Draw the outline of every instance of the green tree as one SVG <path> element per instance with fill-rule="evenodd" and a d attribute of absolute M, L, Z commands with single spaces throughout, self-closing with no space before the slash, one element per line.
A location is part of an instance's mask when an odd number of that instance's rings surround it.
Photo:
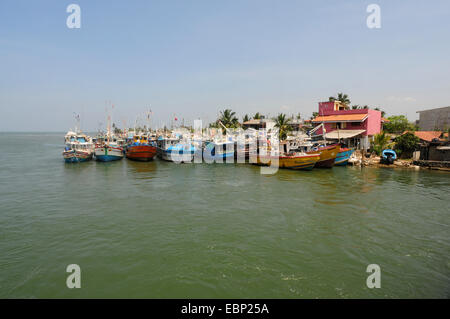
<path fill-rule="evenodd" d="M 238 118 L 234 115 L 236 115 L 236 113 L 230 109 L 225 109 L 224 111 L 220 112 L 220 115 L 218 120 L 220 120 L 224 126 L 228 128 L 232 127 L 236 127 L 239 125 Z"/>
<path fill-rule="evenodd" d="M 376 153 L 377 155 L 381 155 L 381 152 L 386 148 L 388 144 L 390 139 L 388 135 L 386 135 L 385 131 L 383 131 L 380 133 L 375 135 L 374 138 L 373 149 Z"/>
<path fill-rule="evenodd" d="M 261 119 L 261 115 L 258 111 L 253 117 L 253 119 Z"/>
<path fill-rule="evenodd" d="M 391 133 L 402 133 L 405 131 L 409 130 L 413 131 L 417 129 L 416 128 L 414 124 L 410 123 L 406 117 L 407 116 L 401 115 L 397 115 L 399 116 L 392 116 L 388 117 L 389 122 L 383 124 L 383 129 L 388 132 Z"/>
<path fill-rule="evenodd" d="M 399 136 L 395 139 L 395 144 L 394 149 L 398 154 L 398 155 L 403 157 L 404 158 L 411 157 L 413 152 L 418 148 L 420 140 L 414 133 L 408 132 Z"/>
<path fill-rule="evenodd" d="M 331 102 L 338 101 L 342 103 L 343 104 L 347 105 L 351 102 L 347 94 L 341 92 L 339 93 L 338 93 L 337 97 L 329 97 L 329 101 Z"/>
<path fill-rule="evenodd" d="M 246 122 L 250 120 L 249 116 L 246 114 L 245 115 L 243 118 L 243 122 Z"/>
<path fill-rule="evenodd" d="M 277 117 L 274 119 L 275 123 L 275 127 L 277 127 L 279 131 L 279 139 L 281 140 L 285 140 L 287 136 L 287 135 L 291 130 L 292 128 L 288 125 L 290 121 L 290 117 L 289 119 L 286 115 L 287 114 L 279 113 Z"/>

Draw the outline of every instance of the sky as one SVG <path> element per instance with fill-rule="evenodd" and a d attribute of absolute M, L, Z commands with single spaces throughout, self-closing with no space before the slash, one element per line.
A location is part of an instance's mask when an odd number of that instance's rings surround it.
<path fill-rule="evenodd" d="M 189 125 L 195 118 L 208 122 L 215 120 L 222 109 L 231 108 L 241 120 L 244 115 L 258 112 L 273 117 L 281 112 L 309 118 L 318 107 L 318 103 L 342 91 L 350 96 L 351 103 L 381 108 L 389 115 L 407 115 L 411 122 L 419 117 L 415 111 L 450 105 L 450 1 L 394 0 L 384 1 L 334 0 L 309 1 L 291 0 L 157 0 L 107 0 L 46 0 L 40 1 L 0 0 L 0 131 L 66 131 L 74 126 L 74 114 L 80 114 L 82 130 L 93 131 L 106 126 L 106 106 L 113 104 L 112 117 L 119 127 L 145 124 L 144 115 L 151 108 L 151 127 L 169 126 L 175 118 Z M 66 7 L 73 2 L 81 7 L 81 29 L 68 29 Z M 366 7 L 373 2 L 381 7 L 381 29 L 368 29 Z"/>

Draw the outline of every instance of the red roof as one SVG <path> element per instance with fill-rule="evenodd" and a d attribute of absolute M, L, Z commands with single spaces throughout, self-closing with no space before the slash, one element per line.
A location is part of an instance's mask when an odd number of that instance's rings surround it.
<path fill-rule="evenodd" d="M 413 131 L 414 135 L 418 137 L 419 139 L 430 142 L 434 139 L 439 139 L 442 134 L 442 132 L 440 131 Z M 405 130 L 404 134 L 409 132 Z"/>
<path fill-rule="evenodd" d="M 347 114 L 337 115 L 319 116 L 312 120 L 312 122 L 361 122 L 365 120 L 368 116 L 368 114 L 366 113 L 360 113 L 358 114 Z"/>

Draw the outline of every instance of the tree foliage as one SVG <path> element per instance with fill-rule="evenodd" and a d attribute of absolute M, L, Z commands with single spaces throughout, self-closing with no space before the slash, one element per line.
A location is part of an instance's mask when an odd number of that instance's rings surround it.
<path fill-rule="evenodd" d="M 292 130 L 291 126 L 288 125 L 290 121 L 290 117 L 289 119 L 286 115 L 287 114 L 279 113 L 277 117 L 274 119 L 275 123 L 275 127 L 277 127 L 279 131 L 279 138 L 280 140 L 284 140 L 287 138 L 287 134 Z"/>
<path fill-rule="evenodd" d="M 253 119 L 261 119 L 261 115 L 258 111 L 253 117 Z"/>
<path fill-rule="evenodd" d="M 402 133 L 405 131 L 412 131 L 416 130 L 416 128 L 414 124 L 409 122 L 405 115 L 399 115 L 397 116 L 392 116 L 388 117 L 389 122 L 383 124 L 383 129 L 388 132 L 391 133 Z"/>
<path fill-rule="evenodd" d="M 334 96 L 329 97 L 329 101 L 331 102 L 338 101 L 342 103 L 343 104 L 347 105 L 351 102 L 347 94 L 341 92 L 339 93 L 338 93 L 337 97 L 332 97 Z"/>
<path fill-rule="evenodd" d="M 381 155 L 381 152 L 385 149 L 386 149 L 389 143 L 390 139 L 388 135 L 387 136 L 385 131 L 383 131 L 380 133 L 375 135 L 374 138 L 373 149 L 376 153 L 377 155 Z"/>
<path fill-rule="evenodd" d="M 395 140 L 395 144 L 394 149 L 398 154 L 404 156 L 402 157 L 406 157 L 411 156 L 414 151 L 418 148 L 420 140 L 414 133 L 409 132 L 398 136 Z"/>

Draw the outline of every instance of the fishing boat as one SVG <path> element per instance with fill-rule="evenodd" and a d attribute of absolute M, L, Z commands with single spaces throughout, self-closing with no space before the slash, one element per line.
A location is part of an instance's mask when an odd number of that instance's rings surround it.
<path fill-rule="evenodd" d="M 229 162 L 233 162 L 235 153 L 234 148 L 234 141 L 206 141 L 203 150 L 203 158 L 206 162 L 210 163 L 214 162 L 218 163 Z"/>
<path fill-rule="evenodd" d="M 320 155 L 318 154 L 292 153 L 287 154 L 278 155 L 260 155 L 250 154 L 250 162 L 257 165 L 268 166 L 272 165 L 273 160 L 278 161 L 278 167 L 281 168 L 291 169 L 298 170 L 312 170 L 320 159 Z M 277 163 L 275 161 L 274 165 Z"/>
<path fill-rule="evenodd" d="M 92 139 L 88 136 L 82 133 L 77 133 L 69 130 L 65 136 L 65 148 L 62 154 L 65 162 L 68 163 L 76 163 L 90 161 L 93 157 L 93 146 Z"/>
<path fill-rule="evenodd" d="M 148 161 L 152 160 L 155 156 L 157 152 L 156 142 L 150 140 L 148 135 L 140 134 L 142 135 L 135 135 L 132 140 L 131 143 L 127 144 L 126 149 L 126 157 L 131 160 L 142 161 Z"/>
<path fill-rule="evenodd" d="M 273 163 L 274 160 L 278 162 L 278 167 L 282 168 L 298 170 L 312 170 L 320 159 L 320 153 L 315 153 L 309 154 L 302 152 L 294 151 L 289 148 L 290 144 L 286 141 L 279 142 L 279 149 L 277 149 L 271 154 L 271 146 L 264 147 L 266 146 L 260 147 L 254 151 L 250 155 L 250 162 L 257 165 L 270 166 L 277 165 L 277 162 Z M 267 148 L 266 152 L 261 152 L 263 148 Z"/>
<path fill-rule="evenodd" d="M 104 139 L 99 141 L 95 146 L 95 157 L 97 161 L 106 162 L 120 160 L 124 157 L 123 149 L 124 148 L 117 143 L 117 139 L 113 136 L 108 135 Z"/>
<path fill-rule="evenodd" d="M 347 165 L 350 158 L 354 151 L 354 149 L 348 148 L 343 148 L 341 147 L 339 152 L 335 160 L 335 161 L 334 165 L 339 166 L 345 166 Z"/>
<path fill-rule="evenodd" d="M 306 152 L 308 154 L 314 154 L 318 153 L 320 154 L 320 158 L 315 165 L 315 167 L 322 168 L 331 168 L 334 166 L 336 158 L 340 151 L 340 145 L 338 144 L 333 144 L 333 145 L 313 147 L 310 151 Z"/>
<path fill-rule="evenodd" d="M 384 151 L 383 149 L 380 159 L 380 163 L 387 164 L 393 164 L 396 159 L 397 159 L 397 155 L 395 151 L 391 149 L 385 149 Z"/>
<path fill-rule="evenodd" d="M 157 141 L 157 155 L 162 159 L 167 161 L 171 161 L 179 163 L 188 163 L 192 162 L 196 151 L 196 149 L 192 142 L 183 141 L 182 136 L 168 137 L 164 137 L 160 136 Z"/>

